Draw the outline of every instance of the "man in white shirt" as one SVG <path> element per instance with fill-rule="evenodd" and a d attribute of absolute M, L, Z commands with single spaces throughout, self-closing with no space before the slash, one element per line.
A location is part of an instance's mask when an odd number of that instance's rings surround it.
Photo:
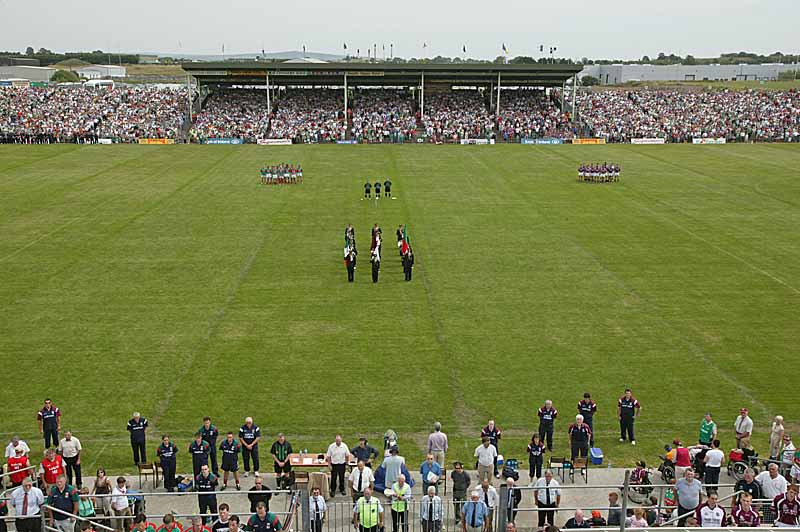
<path fill-rule="evenodd" d="M 719 449 L 720 445 L 720 441 L 716 439 L 712 441 L 711 450 L 708 450 L 704 458 L 705 468 L 705 483 L 707 487 L 707 495 L 718 492 L 719 479 L 721 467 L 725 459 L 724 453 Z"/>
<path fill-rule="evenodd" d="M 478 459 L 478 467 L 477 472 L 479 480 L 487 479 L 491 479 L 494 471 L 494 461 L 497 456 L 497 450 L 490 442 L 489 437 L 482 437 L 482 444 L 477 447 L 474 452 L 474 456 Z"/>
<path fill-rule="evenodd" d="M 30 449 L 26 442 L 21 440 L 18 436 L 14 435 L 5 450 L 5 458 L 14 457 L 15 455 L 15 450 L 18 446 L 23 448 L 23 454 L 27 456 L 30 451 Z"/>
<path fill-rule="evenodd" d="M 554 510 L 545 511 L 541 508 L 550 508 L 555 509 L 560 505 L 561 493 L 559 485 L 557 481 L 553 479 L 552 471 L 547 470 L 543 478 L 539 478 L 534 485 L 534 501 L 538 509 L 538 528 L 542 529 L 546 522 L 553 526 L 554 522 L 555 512 Z"/>
<path fill-rule="evenodd" d="M 749 417 L 747 408 L 740 408 L 740 415 L 735 419 L 734 428 L 736 436 L 736 448 L 741 449 L 750 448 L 750 443 L 751 435 L 753 428 L 753 420 Z"/>
<path fill-rule="evenodd" d="M 34 487 L 30 477 L 26 477 L 23 481 L 22 485 L 11 492 L 10 503 L 14 508 L 16 516 L 15 523 L 17 532 L 41 532 L 41 507 L 45 501 L 44 495 L 38 487 Z"/>
<path fill-rule="evenodd" d="M 726 519 L 726 515 L 725 511 L 718 503 L 718 495 L 715 493 L 711 493 L 706 502 L 702 504 L 696 509 L 695 516 L 700 526 L 710 528 L 720 528 L 724 526 Z"/>
<path fill-rule="evenodd" d="M 327 510 L 326 502 L 322 496 L 319 487 L 314 487 L 309 498 L 309 510 L 311 525 L 311 532 L 322 532 Z"/>
<path fill-rule="evenodd" d="M 131 522 L 131 512 L 127 495 L 127 487 L 125 477 L 119 476 L 117 480 L 116 486 L 112 489 L 111 506 L 115 516 L 127 516 L 127 519 L 118 519 L 114 521 L 115 529 L 119 531 L 125 531 L 129 530 Z"/>
<path fill-rule="evenodd" d="M 498 507 L 499 497 L 497 491 L 491 484 L 489 479 L 483 479 L 479 490 L 480 498 L 486 506 L 488 511 L 486 518 L 485 532 L 492 532 L 492 527 L 494 510 Z"/>
<path fill-rule="evenodd" d="M 64 434 L 65 437 L 60 440 L 58 447 L 58 453 L 61 454 L 65 462 L 65 467 L 68 483 L 73 486 L 73 473 L 75 480 L 75 485 L 79 490 L 82 486 L 82 480 L 80 460 L 80 454 L 82 450 L 81 444 L 78 438 L 72 436 L 71 430 L 67 430 Z"/>
<path fill-rule="evenodd" d="M 436 488 L 433 486 L 429 486 L 426 494 L 422 499 L 420 505 L 420 516 L 422 527 L 422 532 L 440 532 L 442 527 L 443 509 L 442 499 L 436 495 Z"/>
<path fill-rule="evenodd" d="M 331 468 L 330 491 L 330 495 L 333 499 L 338 486 L 341 495 L 346 495 L 345 489 L 345 473 L 347 464 L 350 456 L 349 447 L 343 442 L 340 434 L 336 434 L 334 443 L 330 444 L 326 453 L 326 460 Z"/>
<path fill-rule="evenodd" d="M 370 467 L 367 468 L 363 460 L 359 460 L 357 467 L 353 469 L 349 477 L 349 483 L 354 504 L 364 495 L 364 489 L 368 487 L 373 489 L 374 485 L 374 475 Z"/>
<path fill-rule="evenodd" d="M 763 471 L 757 475 L 755 480 L 759 483 L 762 489 L 762 496 L 766 499 L 773 499 L 776 497 L 785 493 L 787 489 L 787 482 L 785 478 L 779 474 L 779 466 L 775 463 L 771 463 L 767 471 Z"/>

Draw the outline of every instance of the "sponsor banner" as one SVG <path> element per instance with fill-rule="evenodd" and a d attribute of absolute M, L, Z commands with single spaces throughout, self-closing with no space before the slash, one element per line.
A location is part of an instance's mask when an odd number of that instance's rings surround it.
<path fill-rule="evenodd" d="M 693 144 L 726 144 L 726 138 L 693 138 L 692 141 Z"/>
<path fill-rule="evenodd" d="M 102 138 L 98 139 L 98 144 L 102 144 L 107 145 L 113 144 L 113 140 L 110 138 Z"/>
<path fill-rule="evenodd" d="M 358 141 L 356 140 L 350 139 L 352 140 L 338 140 L 337 139 L 336 144 L 358 144 Z"/>
<path fill-rule="evenodd" d="M 243 144 L 243 140 L 239 138 L 208 138 L 205 143 L 208 144 L 217 144 L 236 145 Z"/>
<path fill-rule="evenodd" d="M 145 138 L 141 138 L 137 140 L 139 144 L 158 145 L 162 145 L 173 144 L 175 143 L 174 139 L 159 139 Z"/>
<path fill-rule="evenodd" d="M 258 139 L 257 142 L 258 145 L 291 145 L 292 143 L 291 139 Z"/>
<path fill-rule="evenodd" d="M 494 139 L 491 140 L 483 138 L 485 139 L 461 139 L 460 144 L 463 145 L 485 145 L 494 144 Z"/>
<path fill-rule="evenodd" d="M 191 75 L 215 76 L 224 77 L 229 73 L 225 70 L 191 70 L 187 72 Z"/>
<path fill-rule="evenodd" d="M 521 144 L 534 145 L 556 145 L 563 144 L 563 140 L 559 138 L 541 138 L 531 139 L 525 138 L 521 140 Z"/>
<path fill-rule="evenodd" d="M 665 144 L 665 138 L 631 138 L 631 144 L 640 145 L 658 145 Z"/>
<path fill-rule="evenodd" d="M 572 140 L 572 144 L 593 145 L 606 144 L 606 138 L 577 138 Z"/>
<path fill-rule="evenodd" d="M 0 87 L 11 87 L 12 85 L 12 81 L 2 80 L 0 82 Z"/>
<path fill-rule="evenodd" d="M 282 70 L 275 71 L 269 71 L 269 76 L 308 76 L 310 72 L 306 71 L 302 71 Z"/>

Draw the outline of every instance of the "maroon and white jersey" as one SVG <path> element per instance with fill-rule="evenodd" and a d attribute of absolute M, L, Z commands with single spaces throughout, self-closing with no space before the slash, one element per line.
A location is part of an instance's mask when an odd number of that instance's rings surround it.
<path fill-rule="evenodd" d="M 696 518 L 700 527 L 705 527 L 720 528 L 724 526 L 726 512 L 718 503 L 714 508 L 709 507 L 708 503 L 702 503 L 696 510 Z"/>
<path fill-rule="evenodd" d="M 777 495 L 773 501 L 773 509 L 776 514 L 776 524 L 780 523 L 791 526 L 798 526 L 798 518 L 800 515 L 800 502 L 797 498 L 790 502 L 785 493 L 784 494 Z"/>
<path fill-rule="evenodd" d="M 733 509 L 731 514 L 735 524 L 739 527 L 760 527 L 760 520 L 758 512 L 757 512 L 751 508 L 747 510 L 743 510 L 740 506 L 737 506 Z"/>

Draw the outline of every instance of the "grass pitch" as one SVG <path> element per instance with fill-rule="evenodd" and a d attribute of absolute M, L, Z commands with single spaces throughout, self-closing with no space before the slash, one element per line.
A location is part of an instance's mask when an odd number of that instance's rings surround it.
<path fill-rule="evenodd" d="M 629 465 L 639 456 L 652 461 L 663 444 L 677 437 L 694 442 L 702 413 L 711 410 L 720 426 L 724 447 L 733 446 L 732 424 L 740 406 L 749 405 L 756 426 L 755 445 L 764 455 L 770 418 L 781 413 L 797 429 L 795 358 L 800 340 L 797 309 L 800 302 L 800 147 L 769 145 L 689 146 L 88 146 L 0 146 L 0 355 L 4 367 L 2 441 L 19 432 L 40 453 L 35 413 L 47 395 L 63 410 L 64 425 L 84 442 L 84 474 L 103 464 L 112 474 L 132 470 L 125 423 L 136 409 L 151 420 L 149 454 L 163 431 L 171 433 L 182 449 L 178 470 L 189 469 L 186 448 L 203 415 L 211 415 L 222 431 L 235 429 L 252 414 L 269 441 L 281 430 L 297 448 L 321 451 L 339 430 L 351 445 L 361 433 L 377 444 L 384 429 L 394 428 L 412 465 L 421 459 L 429 425 L 439 419 L 452 438 L 449 459 L 470 457 L 480 428 L 491 415 L 505 431 L 501 453 L 522 459 L 529 435 L 537 426 L 535 409 L 549 397 L 561 412 L 556 427 L 556 450 L 566 452 L 566 427 L 584 390 L 598 400 L 597 442 L 613 465 Z M 628 385 L 643 404 L 636 448 L 619 444 L 614 402 Z M 282 161 L 302 162 L 307 181 L 298 186 L 260 186 L 258 168 Z M 575 182 L 579 162 L 619 161 L 623 174 L 621 183 L 600 185 Z M 394 228 L 406 222 L 417 257 L 413 282 L 405 283 L 394 247 Z M 343 229 L 352 221 L 362 254 L 355 284 L 348 284 L 342 261 Z M 372 285 L 367 254 L 370 227 L 379 222 L 386 240 L 380 283 Z M 396 201 L 361 202 L 365 177 L 393 180 Z"/>

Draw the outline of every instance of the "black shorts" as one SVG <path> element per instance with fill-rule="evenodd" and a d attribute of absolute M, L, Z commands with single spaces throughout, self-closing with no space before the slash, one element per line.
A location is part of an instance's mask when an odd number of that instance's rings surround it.
<path fill-rule="evenodd" d="M 231 472 L 235 472 L 239 470 L 238 460 L 225 460 L 223 459 L 221 467 L 223 471 Z"/>
<path fill-rule="evenodd" d="M 280 466 L 276 463 L 274 463 L 274 471 L 276 474 L 287 473 L 291 472 L 291 464 L 287 461 L 282 467 Z"/>

